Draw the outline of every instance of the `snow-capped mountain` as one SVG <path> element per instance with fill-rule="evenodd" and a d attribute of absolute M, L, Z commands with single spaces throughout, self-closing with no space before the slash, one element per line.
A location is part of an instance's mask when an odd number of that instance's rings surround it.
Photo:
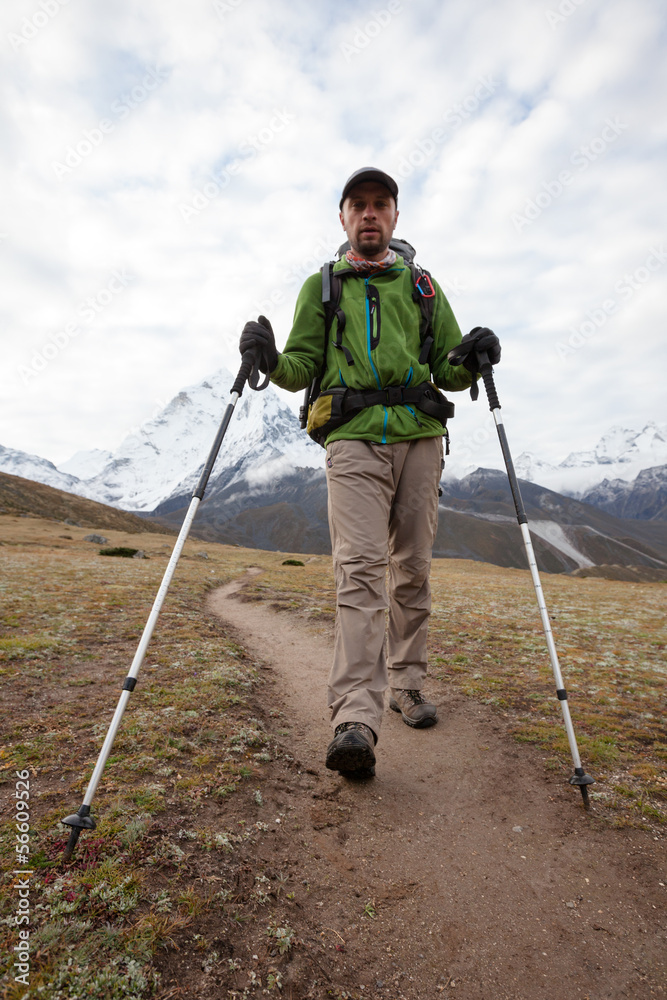
<path fill-rule="evenodd" d="M 612 430 L 593 451 L 571 456 L 557 468 L 523 455 L 522 477 L 536 480 L 521 486 L 540 567 L 549 572 L 617 572 L 619 567 L 636 567 L 629 579 L 663 579 L 667 558 L 664 525 L 667 494 L 667 463 L 642 470 L 632 485 L 624 478 L 608 479 L 619 467 L 628 478 L 644 460 L 655 461 L 665 444 L 665 429 L 654 424 L 640 432 Z M 296 418 L 271 386 L 260 393 L 245 389 L 230 422 L 197 521 L 198 536 L 217 541 L 286 552 L 330 552 L 323 450 L 300 429 Z M 110 458 L 99 452 L 79 453 L 59 471 L 51 462 L 7 448 L 0 448 L 0 470 L 133 512 L 155 512 L 161 522 L 180 528 L 191 495 L 227 407 L 234 376 L 224 370 L 178 393 L 160 414 L 127 438 Z M 524 555 L 517 541 L 516 517 L 504 471 L 479 469 L 460 480 L 450 477 L 444 484 L 435 556 L 476 559 L 505 566 L 524 566 Z M 596 489 L 582 498 L 572 499 L 544 485 L 548 473 L 587 474 L 592 470 Z M 20 487 L 4 483 L 14 500 Z M 78 469 L 86 479 L 67 473 L 64 469 Z"/>
<path fill-rule="evenodd" d="M 150 419 L 135 433 L 129 435 L 112 455 L 99 449 L 78 453 L 58 468 L 42 458 L 0 446 L 0 470 L 131 511 L 166 510 L 192 491 L 212 444 L 228 402 L 234 375 L 222 368 L 209 377 L 180 391 L 156 418 Z M 230 423 L 211 479 L 224 491 L 235 482 L 256 493 L 270 486 L 272 492 L 286 485 L 295 469 L 323 470 L 323 452 L 300 428 L 294 414 L 271 385 L 259 393 L 246 387 Z M 618 500 L 641 471 L 667 465 L 667 424 L 649 423 L 642 431 L 613 427 L 591 451 L 574 452 L 558 465 L 552 465 L 531 454 L 523 453 L 515 462 L 518 477 L 541 486 L 619 512 Z M 644 517 L 639 511 L 658 510 L 660 498 L 646 495 L 658 482 L 657 474 L 642 480 L 641 503 L 635 493 L 624 509 L 637 511 L 629 516 Z"/>
<path fill-rule="evenodd" d="M 112 452 L 100 449 L 93 449 L 87 451 L 83 450 L 77 452 L 66 462 L 59 466 L 59 471 L 84 481 L 92 478 L 99 474 L 113 458 Z"/>
<path fill-rule="evenodd" d="M 641 470 L 634 481 L 630 482 L 621 479 L 605 480 L 585 493 L 581 499 L 618 517 L 644 520 L 667 519 L 667 465 Z"/>
<path fill-rule="evenodd" d="M 602 437 L 594 449 L 572 453 L 558 465 L 551 465 L 528 453 L 521 454 L 515 463 L 517 475 L 521 478 L 541 485 L 569 496 L 581 497 L 605 480 L 618 479 L 629 482 L 635 479 L 642 470 L 667 464 L 667 425 L 650 422 L 640 431 L 615 427 Z"/>
<path fill-rule="evenodd" d="M 229 399 L 234 376 L 224 368 L 212 376 L 179 392 L 158 416 L 146 422 L 138 432 L 128 436 L 101 470 L 83 482 L 83 487 L 99 501 L 131 511 L 151 511 L 174 496 L 181 496 L 192 491 L 213 443 Z M 292 411 L 282 403 L 271 385 L 257 393 L 247 387 L 235 408 L 214 471 L 217 480 L 223 475 L 227 483 L 243 478 L 252 485 L 266 483 L 298 468 L 323 467 L 323 451 L 302 432 Z M 79 453 L 78 460 L 82 467 L 90 467 L 88 455 Z M 71 491 L 81 492 L 76 484 Z"/>
<path fill-rule="evenodd" d="M 90 499 L 96 499 L 93 495 L 77 477 L 60 470 L 51 462 L 38 456 L 0 445 L 0 471 L 38 482 L 71 493 L 76 493 Z"/>

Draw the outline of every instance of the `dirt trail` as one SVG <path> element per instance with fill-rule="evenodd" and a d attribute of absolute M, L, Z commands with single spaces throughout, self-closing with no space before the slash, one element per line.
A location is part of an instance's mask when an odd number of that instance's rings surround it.
<path fill-rule="evenodd" d="M 439 685 L 431 686 L 441 722 L 430 730 L 412 730 L 388 709 L 377 749 L 377 778 L 354 783 L 324 769 L 324 750 L 331 737 L 324 691 L 331 655 L 330 641 L 283 613 L 237 599 L 249 575 L 212 593 L 208 607 L 237 632 L 244 646 L 271 667 L 277 704 L 293 729 L 286 742 L 312 783 L 290 789 L 290 808 L 308 821 L 299 834 L 299 845 L 309 836 L 309 852 L 294 842 L 295 857 L 304 852 L 304 864 L 319 864 L 321 912 L 337 935 L 356 942 L 350 952 L 368 995 L 438 996 L 452 991 L 463 1000 L 529 1000 L 533 998 L 599 1000 L 628 997 L 638 1000 L 666 995 L 664 907 L 664 841 L 643 830 L 613 829 L 583 811 L 579 792 L 566 784 L 565 775 L 549 775 L 537 750 L 517 745 L 506 733 L 504 720 L 490 710 Z M 355 935 L 351 904 L 359 899 L 372 902 L 377 916 Z"/>

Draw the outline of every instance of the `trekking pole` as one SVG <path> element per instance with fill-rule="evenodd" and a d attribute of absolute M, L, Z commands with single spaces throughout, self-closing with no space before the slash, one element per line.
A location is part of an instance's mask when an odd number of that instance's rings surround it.
<path fill-rule="evenodd" d="M 494 381 L 493 368 L 486 352 L 477 350 L 478 369 L 483 379 L 490 409 L 494 418 L 505 463 L 518 521 L 524 542 L 550 658 L 558 699 L 560 703 L 574 768 L 574 774 L 569 778 L 569 783 L 580 788 L 585 810 L 590 809 L 588 785 L 594 783 L 594 779 L 586 774 L 582 766 L 570 714 L 567 695 L 564 685 L 547 609 L 542 589 L 527 519 L 500 411 L 501 407 Z"/>
<path fill-rule="evenodd" d="M 237 401 L 241 396 L 245 383 L 250 379 L 251 386 L 257 384 L 256 377 L 253 383 L 255 359 L 254 352 L 248 351 L 242 355 L 242 362 L 231 390 L 230 400 L 196 487 L 170 559 L 143 632 L 129 672 L 123 684 L 122 692 L 82 803 L 77 812 L 60 821 L 72 828 L 63 857 L 64 862 L 70 861 L 82 829 L 95 829 L 96 823 L 90 812 L 91 804 L 123 716 L 130 695 L 135 687 L 138 674 L 180 556 L 199 505 L 203 497 L 211 473 Z"/>

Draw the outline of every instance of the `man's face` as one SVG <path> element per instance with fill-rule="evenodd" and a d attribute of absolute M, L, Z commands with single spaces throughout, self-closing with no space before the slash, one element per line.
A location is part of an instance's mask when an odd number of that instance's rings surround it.
<path fill-rule="evenodd" d="M 344 201 L 340 219 L 353 251 L 369 260 L 379 260 L 384 256 L 397 223 L 398 213 L 394 199 L 389 190 L 383 185 L 376 182 L 364 182 L 353 187 Z"/>

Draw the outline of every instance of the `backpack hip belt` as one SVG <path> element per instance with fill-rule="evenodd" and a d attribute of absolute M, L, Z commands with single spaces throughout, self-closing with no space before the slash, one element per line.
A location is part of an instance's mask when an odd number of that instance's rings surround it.
<path fill-rule="evenodd" d="M 310 437 L 323 446 L 330 432 L 348 422 L 366 407 L 375 405 L 386 406 L 411 405 L 440 421 L 446 433 L 446 421 L 453 417 L 455 408 L 432 382 L 424 382 L 418 386 L 408 387 L 400 385 L 390 386 L 377 390 L 358 390 L 347 388 L 335 388 L 322 391 L 310 408 L 308 416 L 307 431 Z"/>

